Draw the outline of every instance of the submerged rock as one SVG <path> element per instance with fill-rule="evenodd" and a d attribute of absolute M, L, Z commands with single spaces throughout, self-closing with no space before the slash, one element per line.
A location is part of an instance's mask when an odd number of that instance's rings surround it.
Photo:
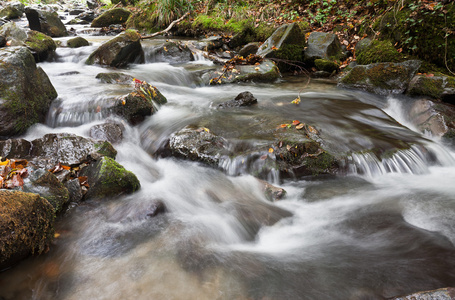
<path fill-rule="evenodd" d="M 102 83 L 117 84 L 128 84 L 132 83 L 134 78 L 131 76 L 123 73 L 117 72 L 110 72 L 108 73 L 100 73 L 96 75 L 96 78 L 100 80 Z"/>
<path fill-rule="evenodd" d="M 261 180 L 259 180 L 264 192 L 264 194 L 268 200 L 272 201 L 276 201 L 280 200 L 285 197 L 287 193 L 285 189 L 277 187 L 265 181 Z"/>
<path fill-rule="evenodd" d="M 24 47 L 9 47 L 0 49 L 0 136 L 9 137 L 24 133 L 27 128 L 36 123 L 43 122 L 48 112 L 51 102 L 57 97 L 57 93 L 46 74 L 41 68 L 36 66 L 35 60 L 30 50 Z"/>
<path fill-rule="evenodd" d="M 0 190 L 0 271 L 13 265 L 20 260 L 32 254 L 40 254 L 46 251 L 54 236 L 54 221 L 55 217 L 53 208 L 47 200 L 35 194 L 16 191 Z"/>
<path fill-rule="evenodd" d="M 129 194 L 137 191 L 140 187 L 140 183 L 136 176 L 131 172 L 127 170 L 113 159 L 108 157 L 104 157 L 82 170 L 81 176 L 87 176 L 88 180 L 89 188 L 85 197 L 85 199 L 113 198 L 125 194 Z"/>
<path fill-rule="evenodd" d="M 108 27 L 109 25 L 116 24 L 121 24 L 125 23 L 131 14 L 132 13 L 127 10 L 122 8 L 115 8 L 105 12 L 96 18 L 92 21 L 91 27 Z"/>
<path fill-rule="evenodd" d="M 247 91 L 243 92 L 236 96 L 236 98 L 232 100 L 222 103 L 218 105 L 218 108 L 226 108 L 235 107 L 250 106 L 256 104 L 257 104 L 257 100 L 253 95 L 253 94 Z"/>
<path fill-rule="evenodd" d="M 41 10 L 35 9 L 30 7 L 26 7 L 25 11 L 29 24 L 30 29 L 38 31 L 52 37 L 61 37 L 69 35 L 65 26 L 60 19 L 56 12 L 52 12 Z"/>
<path fill-rule="evenodd" d="M 382 95 L 395 94 L 400 94 L 405 92 L 409 83 L 416 73 L 422 62 L 415 60 L 410 60 L 402 63 L 379 63 L 367 65 L 357 65 L 343 77 L 339 81 L 338 86 L 345 88 L 359 89 Z"/>
<path fill-rule="evenodd" d="M 106 65 L 113 67 L 125 67 L 130 63 L 144 63 L 144 53 L 140 41 L 140 35 L 134 30 L 127 30 L 102 45 L 90 55 L 86 62 L 89 65 L 97 63 L 97 64 Z"/>

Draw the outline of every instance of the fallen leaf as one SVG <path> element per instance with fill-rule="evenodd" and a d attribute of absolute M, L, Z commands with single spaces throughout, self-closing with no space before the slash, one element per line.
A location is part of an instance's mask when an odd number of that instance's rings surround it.
<path fill-rule="evenodd" d="M 308 124 L 307 128 L 309 132 L 313 134 L 317 134 L 319 133 L 317 129 L 309 125 Z"/>
<path fill-rule="evenodd" d="M 290 145 L 287 145 L 286 148 L 288 151 L 292 148 L 291 147 Z"/>
<path fill-rule="evenodd" d="M 4 165 L 8 165 L 10 161 L 11 160 L 6 159 L 8 160 L 3 161 L 5 162 L 0 162 L 0 166 Z"/>
<path fill-rule="evenodd" d="M 269 148 L 268 152 L 271 153 L 275 152 L 274 151 L 274 149 L 273 148 Z"/>
<path fill-rule="evenodd" d="M 295 126 L 300 124 L 301 122 L 297 120 L 293 120 L 292 125 L 294 125 Z"/>
<path fill-rule="evenodd" d="M 299 130 L 303 128 L 304 128 L 305 124 L 303 123 L 301 123 L 295 127 L 297 128 L 295 129 Z"/>
<path fill-rule="evenodd" d="M 298 97 L 295 99 L 290 103 L 295 104 L 296 104 L 296 105 L 300 103 L 301 101 L 300 97 Z"/>
<path fill-rule="evenodd" d="M 280 127 L 283 128 L 287 127 L 290 125 L 288 124 L 281 124 Z"/>

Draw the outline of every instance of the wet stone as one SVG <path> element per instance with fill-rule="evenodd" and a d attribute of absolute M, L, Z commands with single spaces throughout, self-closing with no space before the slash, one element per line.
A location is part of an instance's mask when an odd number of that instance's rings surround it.
<path fill-rule="evenodd" d="M 236 96 L 236 98 L 232 100 L 222 103 L 218 105 L 218 108 L 224 108 L 235 107 L 250 106 L 256 104 L 257 104 L 257 100 L 253 95 L 253 94 L 247 91 L 243 92 Z"/>

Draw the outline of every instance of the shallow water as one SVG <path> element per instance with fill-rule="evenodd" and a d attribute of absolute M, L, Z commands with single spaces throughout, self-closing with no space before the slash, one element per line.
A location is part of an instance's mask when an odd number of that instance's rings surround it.
<path fill-rule="evenodd" d="M 275 84 L 244 84 L 209 87 L 201 84 L 200 73 L 215 66 L 206 61 L 195 61 L 186 64 L 150 63 L 131 66 L 123 72 L 155 85 L 169 101 L 160 110 L 137 127 L 125 126 L 125 140 L 117 146 L 119 162 L 138 176 L 142 187 L 136 194 L 115 199 L 85 202 L 71 209 L 57 224 L 58 237 L 47 254 L 25 260 L 17 266 L 0 274 L 0 299 L 339 299 L 364 299 L 368 297 L 390 297 L 407 293 L 455 285 L 455 155 L 437 140 L 417 132 L 397 99 L 337 89 L 335 85 L 315 81 L 301 93 L 302 103 L 298 106 L 290 104 L 306 83 L 306 78 L 283 78 Z M 214 169 L 192 162 L 152 156 L 169 135 L 189 124 L 198 124 L 239 143 L 267 145 L 273 139 L 276 126 L 297 119 L 318 127 L 326 147 L 338 153 L 347 165 L 347 173 L 339 176 L 284 180 L 275 174 L 268 179 L 289 192 L 283 200 L 273 203 L 267 201 L 257 180 L 236 164 Z M 33 139 L 52 132 L 68 132 L 88 137 L 90 127 L 103 122 L 107 116 L 96 109 L 109 104 L 109 98 L 129 92 L 133 86 L 101 84 L 95 77 L 100 72 L 119 71 L 84 64 L 85 59 L 106 37 L 85 36 L 94 45 L 76 50 L 58 48 L 56 61 L 39 64 L 49 76 L 59 95 L 52 107 L 46 124 L 35 125 L 23 138 Z M 226 111 L 215 109 L 216 105 L 247 90 L 259 100 L 258 106 Z M 374 148 L 384 151 L 404 141 L 416 145 L 382 160 L 361 150 Z M 151 218 L 147 215 L 158 199 L 166 205 L 168 213 Z M 157 39 L 143 44 L 147 50 L 165 41 Z M 277 219 L 283 218 L 277 222 L 261 226 L 266 218 Z"/>

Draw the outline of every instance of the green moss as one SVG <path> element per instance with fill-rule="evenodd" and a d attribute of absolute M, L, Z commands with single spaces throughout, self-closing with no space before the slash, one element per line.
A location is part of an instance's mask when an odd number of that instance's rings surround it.
<path fill-rule="evenodd" d="M 279 50 L 277 50 L 273 52 L 273 56 L 276 58 L 294 61 L 302 61 L 303 57 L 303 51 L 304 47 L 303 45 L 293 44 L 285 44 L 280 47 Z"/>
<path fill-rule="evenodd" d="M 132 192 L 136 191 L 140 188 L 140 184 L 137 178 L 132 172 L 128 171 L 122 166 L 113 159 L 109 157 L 103 157 L 101 161 L 101 165 L 99 173 L 99 177 L 101 181 L 102 186 L 99 190 L 99 194 L 106 195 L 111 195 L 114 193 L 121 193 L 126 191 L 130 191 Z"/>
<path fill-rule="evenodd" d="M 418 76 L 420 77 L 415 78 L 416 82 L 412 86 L 409 91 L 409 94 L 415 96 L 419 96 L 423 95 L 432 97 L 432 98 L 436 99 L 440 98 L 441 95 L 444 90 L 443 85 L 443 78 L 441 77 L 433 78 L 435 77 Z"/>
<path fill-rule="evenodd" d="M 400 53 L 395 49 L 390 41 L 379 41 L 375 40 L 365 49 L 361 52 L 359 56 L 357 56 L 357 63 L 364 65 L 375 63 L 384 62 L 402 62 L 409 58 Z"/>
<path fill-rule="evenodd" d="M 96 152 L 97 152 L 103 156 L 109 157 L 113 159 L 115 159 L 117 152 L 110 142 L 104 141 L 105 142 L 95 143 L 94 145 Z"/>
<path fill-rule="evenodd" d="M 115 8 L 105 12 L 101 15 L 93 20 L 91 26 L 92 27 L 108 27 L 109 25 L 116 24 L 121 24 L 126 22 L 130 16 L 131 14 L 128 10 L 121 8 Z"/>
<path fill-rule="evenodd" d="M 47 51 L 55 51 L 56 47 L 56 45 L 52 38 L 40 32 L 32 30 L 31 29 L 28 33 L 28 37 L 25 43 L 30 49 L 34 51 L 39 53 Z"/>
<path fill-rule="evenodd" d="M 364 68 L 355 67 L 341 79 L 341 82 L 348 85 L 357 84 L 355 83 L 360 82 L 366 78 L 366 69 Z"/>
<path fill-rule="evenodd" d="M 331 73 L 338 70 L 339 68 L 339 64 L 335 62 L 330 60 L 320 59 L 316 59 L 315 61 L 315 65 L 318 70 L 327 72 Z"/>

